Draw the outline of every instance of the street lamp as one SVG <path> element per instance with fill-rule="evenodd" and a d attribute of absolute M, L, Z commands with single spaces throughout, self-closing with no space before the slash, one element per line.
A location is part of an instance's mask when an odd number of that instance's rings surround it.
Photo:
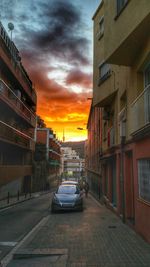
<path fill-rule="evenodd" d="M 77 127 L 78 130 L 87 130 L 81 127 Z"/>

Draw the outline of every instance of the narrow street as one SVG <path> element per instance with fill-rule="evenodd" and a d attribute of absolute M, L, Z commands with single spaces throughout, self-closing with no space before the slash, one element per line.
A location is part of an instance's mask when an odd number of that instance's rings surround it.
<path fill-rule="evenodd" d="M 43 216 L 48 215 L 47 218 L 46 223 L 21 246 L 18 251 L 15 252 L 14 258 L 8 265 L 8 267 L 32 267 L 30 266 L 39 267 L 111 267 L 150 267 L 150 245 L 126 225 L 122 223 L 120 219 L 104 206 L 101 206 L 91 195 L 84 201 L 84 212 L 64 212 L 53 214 L 49 213 L 49 196 L 44 196 L 27 203 L 19 205 L 17 207 L 2 213 L 3 219 L 3 224 L 6 224 L 7 220 L 9 220 L 8 225 L 1 227 L 2 240 L 16 241 L 31 228 L 31 221 L 32 225 L 36 222 Z M 8 232 L 4 239 L 3 234 L 4 230 Z M 13 216 L 19 220 L 19 222 L 15 224 L 15 220 Z M 10 218 L 12 215 L 12 224 Z M 15 215 L 16 212 L 18 216 Z"/>
<path fill-rule="evenodd" d="M 50 194 L 46 194 L 36 198 L 32 199 L 18 204 L 8 209 L 4 210 L 0 210 L 0 260 L 8 253 L 9 253 L 16 244 L 35 226 L 42 218 L 48 214 L 49 210 L 50 203 L 49 198 L 50 198 Z"/>

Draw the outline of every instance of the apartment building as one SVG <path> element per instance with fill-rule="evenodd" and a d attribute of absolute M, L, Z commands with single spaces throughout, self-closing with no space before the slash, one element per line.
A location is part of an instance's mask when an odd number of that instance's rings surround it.
<path fill-rule="evenodd" d="M 101 108 L 94 106 L 92 101 L 91 106 L 87 125 L 88 133 L 88 139 L 86 143 L 86 150 L 85 154 L 86 162 L 86 176 L 88 177 L 88 181 L 90 188 L 97 198 L 101 198 L 102 196 L 102 179 L 100 170 L 101 170 L 100 160 L 101 150 L 101 134 L 100 130 L 101 124 L 101 117 L 102 115 Z"/>
<path fill-rule="evenodd" d="M 63 177 L 68 178 L 66 177 L 70 177 L 81 178 L 79 177 L 84 176 L 85 168 L 85 159 L 81 159 L 76 151 L 74 150 L 70 147 L 64 147 L 64 145 L 61 149 L 62 153 L 62 169 Z"/>
<path fill-rule="evenodd" d="M 46 187 L 45 186 L 50 187 L 58 182 L 59 177 L 61 174 L 61 145 L 59 141 L 57 140 L 56 136 L 51 128 L 37 128 L 36 131 L 36 139 L 37 145 L 36 143 L 37 149 L 36 154 L 41 153 L 41 148 L 45 150 L 45 154 L 44 158 L 37 159 L 37 170 L 34 175 L 35 177 L 35 182 L 36 184 L 36 180 L 40 180 L 44 181 L 44 189 Z"/>
<path fill-rule="evenodd" d="M 99 135 L 101 155 L 96 159 L 100 161 L 100 167 L 99 176 L 102 177 L 102 192 L 105 203 L 127 223 L 131 226 L 146 239 L 150 242 L 150 233 L 149 229 L 150 221 L 150 124 L 150 34 L 149 30 L 150 20 L 150 1 L 145 0 L 141 1 L 135 0 L 102 0 L 93 17 L 94 27 L 94 63 L 93 86 L 93 96 L 92 109 L 99 107 L 101 111 L 100 122 L 100 135 Z M 89 125 L 88 127 L 89 135 L 93 135 L 90 130 L 94 120 L 89 118 Z M 91 142 L 93 147 L 95 141 L 93 136 Z M 92 165 L 92 156 L 90 156 L 89 161 Z"/>
<path fill-rule="evenodd" d="M 22 64 L 19 52 L 13 41 L 9 37 L 1 22 L 0 23 L 0 191 L 1 197 L 5 197 L 6 193 L 15 194 L 19 191 L 28 192 L 32 190 L 32 159 L 35 146 L 34 133 L 36 122 L 36 103 L 37 99 L 35 90 L 31 81 L 27 73 Z"/>

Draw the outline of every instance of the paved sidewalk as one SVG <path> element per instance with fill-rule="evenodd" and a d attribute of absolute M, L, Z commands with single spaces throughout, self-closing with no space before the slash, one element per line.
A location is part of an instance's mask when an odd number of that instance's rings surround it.
<path fill-rule="evenodd" d="M 14 260 L 8 264 L 8 267 L 64 267 L 142 267 L 150 267 L 150 244 L 146 243 L 142 238 L 126 225 L 122 223 L 120 219 L 104 206 L 102 206 L 95 201 L 90 195 L 85 201 L 85 208 L 83 212 L 70 212 L 51 214 L 48 217 L 46 222 L 39 230 L 39 231 L 27 240 L 14 256 Z"/>
<path fill-rule="evenodd" d="M 33 193 L 30 195 L 29 193 L 25 195 L 24 193 L 24 195 L 20 195 L 18 200 L 18 196 L 11 197 L 10 196 L 9 201 L 8 203 L 8 198 L 7 198 L 0 200 L 0 210 L 11 206 L 22 202 L 28 200 L 29 200 L 33 198 L 38 197 L 43 194 L 50 192 L 48 191 L 42 191 L 44 192 L 39 192 Z"/>

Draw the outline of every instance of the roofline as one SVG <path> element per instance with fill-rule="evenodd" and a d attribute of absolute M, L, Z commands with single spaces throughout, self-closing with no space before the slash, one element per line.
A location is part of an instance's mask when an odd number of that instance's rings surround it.
<path fill-rule="evenodd" d="M 104 0 L 101 0 L 101 2 L 95 12 L 92 18 L 92 20 L 94 20 L 98 12 L 101 8 L 104 2 Z"/>

